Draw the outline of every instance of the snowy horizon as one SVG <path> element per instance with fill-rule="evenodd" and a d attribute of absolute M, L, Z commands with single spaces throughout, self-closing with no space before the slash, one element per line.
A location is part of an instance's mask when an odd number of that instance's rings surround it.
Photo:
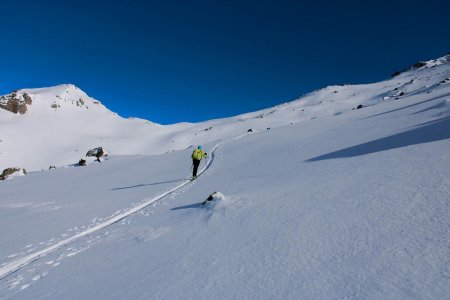
<path fill-rule="evenodd" d="M 308 92 L 334 84 L 378 82 L 387 78 L 391 73 L 419 60 L 428 60 L 448 53 L 450 46 L 448 35 L 448 13 L 450 2 L 443 0 L 433 0 L 419 4 L 406 1 L 379 1 L 367 4 L 353 0 L 337 2 L 328 0 L 314 1 L 269 0 L 225 1 L 135 1 L 130 5 L 118 0 L 111 0 L 106 3 L 81 0 L 74 2 L 44 0 L 36 1 L 0 1 L 0 11 L 4 12 L 0 32 L 4 46 L 0 48 L 0 95 L 23 88 L 56 86 L 61 83 L 72 83 L 86 91 L 91 97 L 101 100 L 111 110 L 125 117 L 132 116 L 161 124 L 171 124 L 181 122 L 200 122 L 259 110 L 292 100 Z"/>

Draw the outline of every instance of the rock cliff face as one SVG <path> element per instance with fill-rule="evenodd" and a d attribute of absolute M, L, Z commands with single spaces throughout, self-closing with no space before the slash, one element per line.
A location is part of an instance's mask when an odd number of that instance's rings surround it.
<path fill-rule="evenodd" d="M 7 110 L 13 113 L 18 114 L 16 113 L 22 114 L 26 113 L 27 109 L 27 106 L 32 104 L 32 100 L 30 96 L 26 93 L 17 94 L 19 93 L 15 92 L 14 92 L 9 95 L 1 96 L 0 99 L 0 108 Z"/>

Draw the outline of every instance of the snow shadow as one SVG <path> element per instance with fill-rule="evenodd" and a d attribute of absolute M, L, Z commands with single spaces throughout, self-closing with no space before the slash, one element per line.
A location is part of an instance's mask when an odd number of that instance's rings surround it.
<path fill-rule="evenodd" d="M 435 97 L 419 102 L 399 108 L 388 111 L 370 116 L 363 118 L 362 119 L 362 120 L 371 118 L 387 114 L 405 109 L 421 105 L 426 103 L 431 102 L 438 99 L 443 98 L 450 96 L 450 94 L 446 94 Z"/>
<path fill-rule="evenodd" d="M 137 188 L 146 186 L 150 186 L 162 184 L 178 182 L 183 181 L 188 179 L 177 179 L 175 180 L 165 181 L 161 182 L 151 183 L 141 184 L 130 186 L 122 187 L 112 188 L 109 190 L 121 190 L 126 189 Z"/>
<path fill-rule="evenodd" d="M 189 209 L 191 208 L 200 208 L 202 207 L 202 203 L 195 203 L 191 204 L 182 206 L 175 207 L 170 210 L 173 210 Z"/>
<path fill-rule="evenodd" d="M 437 104 L 422 110 L 415 112 L 409 115 L 414 115 L 423 113 L 429 111 L 443 108 L 447 106 L 449 102 L 447 101 L 449 100 L 446 100 L 442 101 Z"/>
<path fill-rule="evenodd" d="M 419 144 L 448 139 L 450 138 L 450 116 L 445 118 L 417 125 L 413 127 L 414 129 L 387 137 L 336 151 L 309 159 L 305 162 L 313 162 L 330 159 L 354 157 L 378 152 L 398 148 Z"/>

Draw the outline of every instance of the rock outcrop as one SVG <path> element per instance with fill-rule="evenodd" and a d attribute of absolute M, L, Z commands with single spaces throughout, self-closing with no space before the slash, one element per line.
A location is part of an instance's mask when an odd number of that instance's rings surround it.
<path fill-rule="evenodd" d="M 26 175 L 27 173 L 25 169 L 21 168 L 20 168 L 12 167 L 14 168 L 9 168 L 5 169 L 1 175 L 0 176 L 0 180 L 4 180 L 8 177 L 16 173 L 22 173 L 22 175 Z"/>
<path fill-rule="evenodd" d="M 19 94 L 18 92 L 14 92 L 9 95 L 1 96 L 0 99 L 0 108 L 2 108 L 13 113 L 18 114 L 16 113 L 23 114 L 27 112 L 28 106 L 32 104 L 32 100 L 30 96 L 26 93 Z"/>

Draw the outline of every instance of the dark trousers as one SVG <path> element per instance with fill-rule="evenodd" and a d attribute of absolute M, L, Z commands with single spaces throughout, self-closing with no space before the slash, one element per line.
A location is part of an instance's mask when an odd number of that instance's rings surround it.
<path fill-rule="evenodd" d="M 193 177 L 197 176 L 197 172 L 200 162 L 200 160 L 194 159 L 193 160 Z"/>

